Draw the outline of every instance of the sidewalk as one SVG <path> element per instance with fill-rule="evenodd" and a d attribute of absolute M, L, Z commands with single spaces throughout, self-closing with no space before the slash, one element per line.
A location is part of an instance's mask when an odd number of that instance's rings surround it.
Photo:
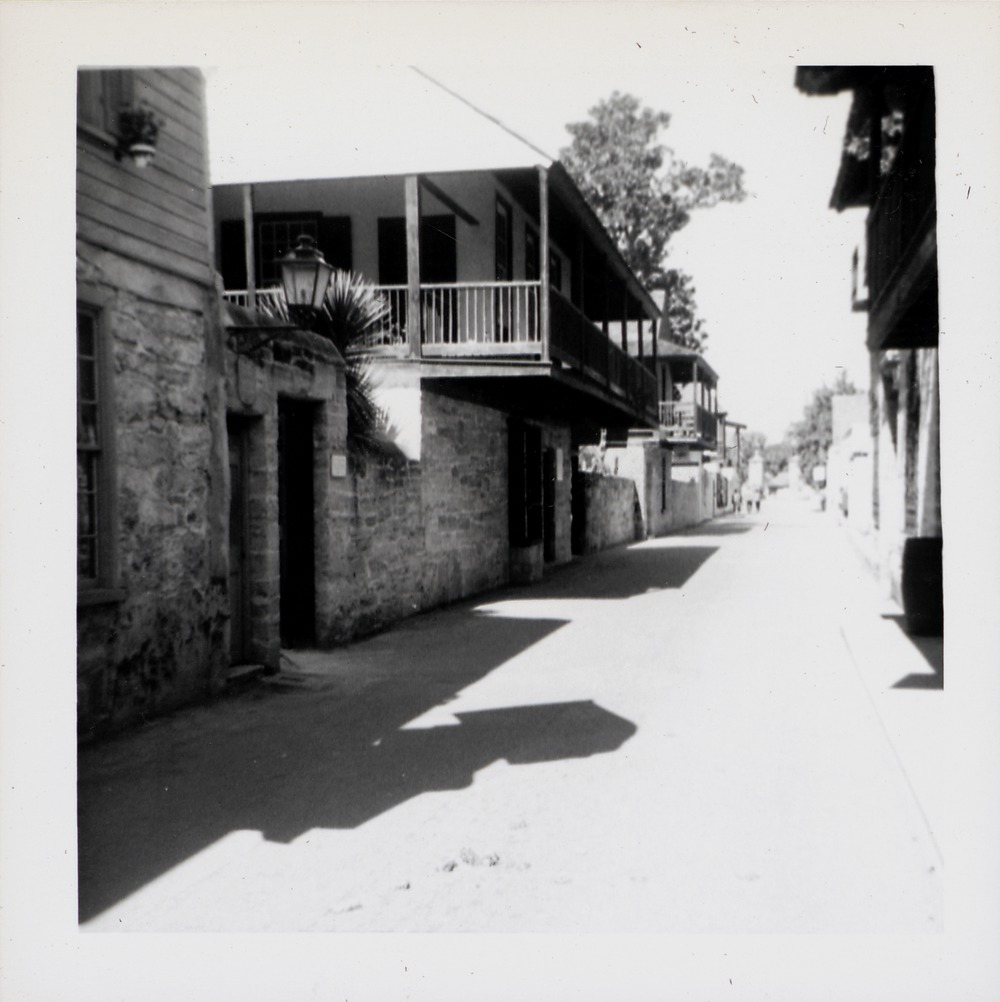
<path fill-rule="evenodd" d="M 81 915 L 84 929 L 153 931 L 917 933 L 938 931 L 943 923 L 939 780 L 933 761 L 944 693 L 932 687 L 938 676 L 891 618 L 849 547 L 820 515 L 770 504 L 754 517 L 730 516 L 684 533 L 596 555 L 556 571 L 538 585 L 502 591 L 412 619 L 368 641 L 330 652 L 289 652 L 278 679 L 88 749 L 80 753 Z"/>

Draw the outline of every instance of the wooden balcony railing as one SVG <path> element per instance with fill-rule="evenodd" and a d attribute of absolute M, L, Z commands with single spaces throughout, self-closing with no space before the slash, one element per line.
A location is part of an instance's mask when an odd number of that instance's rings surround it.
<path fill-rule="evenodd" d="M 626 354 L 598 327 L 559 293 L 549 290 L 550 333 L 547 353 L 541 336 L 542 287 L 539 281 L 426 284 L 420 286 L 421 357 L 433 358 L 491 358 L 516 357 L 559 362 L 581 372 L 655 422 L 657 395 L 656 379 L 644 364 Z M 364 347 L 376 354 L 400 355 L 408 350 L 409 292 L 407 285 L 380 285 L 372 287 L 388 306 L 382 324 L 368 336 Z M 226 291 L 226 300 L 246 306 L 246 290 Z M 257 303 L 281 296 L 280 290 L 258 290 Z"/>
<path fill-rule="evenodd" d="M 671 435 L 689 440 L 698 439 L 710 443 L 715 443 L 717 435 L 717 417 L 709 410 L 690 401 L 671 402 L 662 400 L 659 405 L 660 423 Z"/>
<path fill-rule="evenodd" d="M 583 371 L 615 392 L 627 398 L 634 406 L 651 416 L 656 414 L 657 386 L 655 376 L 640 362 L 624 352 L 595 324 L 558 292 L 550 292 L 550 357 Z"/>
<path fill-rule="evenodd" d="M 266 288 L 256 290 L 255 295 L 258 307 L 278 309 L 283 298 L 282 290 L 278 288 Z M 249 307 L 249 295 L 248 290 L 225 290 L 223 296 L 226 301 L 245 308 Z"/>

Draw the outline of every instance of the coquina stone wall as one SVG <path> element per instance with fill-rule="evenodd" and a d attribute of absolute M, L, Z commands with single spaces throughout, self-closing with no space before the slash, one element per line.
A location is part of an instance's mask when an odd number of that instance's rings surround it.
<path fill-rule="evenodd" d="M 318 582 L 317 603 L 324 605 L 322 643 L 337 643 L 368 633 L 406 616 L 505 583 L 508 572 L 507 479 L 507 416 L 493 409 L 451 399 L 426 390 L 421 393 L 421 459 L 417 462 L 395 457 L 353 459 L 349 478 L 343 484 L 346 504 L 333 505 L 326 511 L 326 536 L 332 549 L 329 580 Z"/>
<path fill-rule="evenodd" d="M 591 553 L 611 547 L 633 542 L 643 538 L 642 519 L 635 482 L 631 479 L 594 473 L 583 473 L 581 478 L 586 498 L 586 527 L 584 553 Z"/>
<path fill-rule="evenodd" d="M 97 332 L 105 347 L 107 432 L 102 460 L 110 472 L 110 491 L 102 528 L 114 534 L 114 565 L 106 588 L 78 592 L 78 729 L 84 740 L 201 697 L 219 687 L 225 666 L 226 595 L 224 541 L 220 534 L 222 458 L 219 452 L 220 368 L 208 346 L 210 337 L 218 336 L 217 309 L 208 291 L 178 279 L 171 285 L 169 297 L 156 293 L 157 277 L 147 268 L 81 245 L 78 254 L 78 296 L 82 302 L 100 307 Z"/>

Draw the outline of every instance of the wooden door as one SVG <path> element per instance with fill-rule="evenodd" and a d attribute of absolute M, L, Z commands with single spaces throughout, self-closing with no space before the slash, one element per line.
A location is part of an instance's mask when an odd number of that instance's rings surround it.
<path fill-rule="evenodd" d="M 250 641 L 250 596 L 248 474 L 248 437 L 246 424 L 232 421 L 227 424 L 230 474 L 229 546 L 230 652 L 230 664 L 245 664 L 251 660 Z"/>
<path fill-rule="evenodd" d="M 542 469 L 543 481 L 543 553 L 545 562 L 552 563 L 556 558 L 556 450 L 551 448 L 544 449 Z"/>
<path fill-rule="evenodd" d="M 313 431 L 315 406 L 307 402 L 282 399 L 279 403 L 278 470 L 279 492 L 280 633 L 282 646 L 291 648 L 307 646 L 315 641 L 315 566 L 314 543 L 314 460 Z"/>

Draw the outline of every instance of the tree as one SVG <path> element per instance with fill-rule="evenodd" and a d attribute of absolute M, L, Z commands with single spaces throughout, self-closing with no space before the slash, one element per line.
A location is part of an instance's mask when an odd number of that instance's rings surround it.
<path fill-rule="evenodd" d="M 693 209 L 744 199 L 743 168 L 714 153 L 707 167 L 694 166 L 678 159 L 673 151 L 659 141 L 660 132 L 669 126 L 670 114 L 643 106 L 636 97 L 616 91 L 589 110 L 590 120 L 566 125 L 573 143 L 559 153 L 563 164 L 615 242 L 629 267 L 648 288 L 667 291 L 666 311 L 671 319 L 671 328 L 697 348 L 705 339 L 703 324 L 695 315 L 694 290 L 690 277 L 679 271 L 665 271 L 668 240 L 688 223 Z"/>
<path fill-rule="evenodd" d="M 665 272 L 663 286 L 664 294 L 663 316 L 665 328 L 670 334 L 671 338 L 681 345 L 699 352 L 704 352 L 708 336 L 703 320 L 696 315 L 695 289 L 691 276 L 679 270 L 673 269 Z"/>
<path fill-rule="evenodd" d="M 790 429 L 789 438 L 794 452 L 798 457 L 802 476 L 807 483 L 812 483 L 813 471 L 816 466 L 826 465 L 829 449 L 832 442 L 832 399 L 834 395 L 857 393 L 856 389 L 842 370 L 833 387 L 824 386 L 816 390 L 811 401 L 804 409 L 803 418 Z"/>

